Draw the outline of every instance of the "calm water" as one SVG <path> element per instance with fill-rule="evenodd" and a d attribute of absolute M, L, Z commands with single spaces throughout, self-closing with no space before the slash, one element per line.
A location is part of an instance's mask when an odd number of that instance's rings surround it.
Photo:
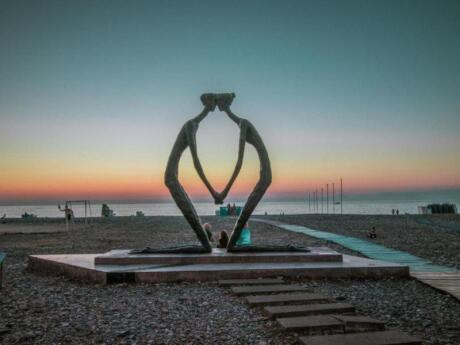
<path fill-rule="evenodd" d="M 391 209 L 399 209 L 400 213 L 417 214 L 417 206 L 438 202 L 440 203 L 447 202 L 456 204 L 460 209 L 460 190 L 451 192 L 407 193 L 371 195 L 364 195 L 346 198 L 343 203 L 343 213 L 350 214 L 391 214 Z M 314 213 L 327 213 L 326 203 L 319 203 L 318 211 L 314 212 L 313 205 L 309 206 L 308 201 L 262 201 L 253 214 L 279 214 L 283 212 L 287 214 Z M 133 215 L 138 211 L 142 211 L 146 215 L 182 215 L 176 205 L 172 203 L 108 203 L 118 216 L 126 216 Z M 53 205 L 0 205 L 0 216 L 5 214 L 9 217 L 20 217 L 24 212 L 33 213 L 40 217 L 63 217 L 63 213 L 58 210 L 54 203 Z M 197 212 L 201 215 L 214 215 L 218 207 L 212 203 L 208 202 L 194 202 Z M 87 215 L 100 216 L 101 210 L 101 203 L 93 203 Z M 73 209 L 76 217 L 84 217 L 84 205 L 74 204 Z M 340 205 L 329 205 L 329 213 L 340 213 L 341 209 Z M 243 205 L 240 201 L 236 205 Z"/>

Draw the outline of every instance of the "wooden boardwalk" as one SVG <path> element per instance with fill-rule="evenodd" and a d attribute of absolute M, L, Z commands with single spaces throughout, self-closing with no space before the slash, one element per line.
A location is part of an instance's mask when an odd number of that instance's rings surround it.
<path fill-rule="evenodd" d="M 434 288 L 450 294 L 460 301 L 460 272 L 454 268 L 434 264 L 428 260 L 415 256 L 406 252 L 391 248 L 359 238 L 341 235 L 329 232 L 311 229 L 303 226 L 282 223 L 277 221 L 257 219 L 252 219 L 254 220 L 267 223 L 278 227 L 285 230 L 301 233 L 316 238 L 336 243 L 342 246 L 360 253 L 372 259 L 402 264 L 410 267 L 410 273 L 412 277 Z"/>
<path fill-rule="evenodd" d="M 434 288 L 448 293 L 460 300 L 460 272 L 454 272 L 450 273 L 442 272 L 411 272 L 411 276 L 428 285 Z"/>

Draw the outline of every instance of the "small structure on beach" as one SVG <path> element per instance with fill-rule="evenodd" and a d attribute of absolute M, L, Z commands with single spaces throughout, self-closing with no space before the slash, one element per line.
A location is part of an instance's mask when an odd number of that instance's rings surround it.
<path fill-rule="evenodd" d="M 36 215 L 32 213 L 24 212 L 21 216 L 22 219 L 33 219 L 38 218 L 37 215 Z"/>
<path fill-rule="evenodd" d="M 101 215 L 103 217 L 111 217 L 115 216 L 115 214 L 113 210 L 109 208 L 109 207 L 106 203 L 102 204 Z"/>
<path fill-rule="evenodd" d="M 238 216 L 240 215 L 243 208 L 241 206 L 237 206 L 233 205 L 234 206 L 229 207 L 230 204 L 226 206 L 222 206 L 217 210 L 216 211 L 216 215 L 221 216 Z"/>
<path fill-rule="evenodd" d="M 457 214 L 457 208 L 455 204 L 443 203 L 445 204 L 430 204 L 426 206 L 418 206 L 418 213 L 421 214 L 425 215 L 430 214 Z"/>

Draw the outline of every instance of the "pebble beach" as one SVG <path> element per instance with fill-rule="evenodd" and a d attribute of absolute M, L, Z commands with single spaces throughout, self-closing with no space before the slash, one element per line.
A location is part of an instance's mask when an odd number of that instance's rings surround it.
<path fill-rule="evenodd" d="M 182 217 L 116 217 L 108 219 L 94 218 L 86 225 L 79 221 L 66 233 L 64 220 L 39 218 L 29 221 L 16 219 L 0 225 L 0 251 L 7 253 L 4 288 L 0 291 L 0 343 L 5 344 L 257 344 L 296 344 L 295 334 L 283 333 L 275 323 L 266 319 L 259 309 L 250 309 L 243 301 L 215 283 L 141 284 L 125 284 L 101 286 L 72 281 L 63 277 L 38 275 L 27 270 L 27 256 L 31 254 L 84 253 L 101 253 L 114 249 L 170 246 L 179 243 L 195 243 L 194 235 Z M 460 302 L 454 298 L 411 279 L 355 280 L 323 280 L 293 279 L 290 283 L 307 285 L 317 291 L 354 305 L 359 312 L 385 322 L 388 327 L 394 327 L 424 339 L 427 344 L 460 344 Z M 294 215 L 274 218 L 287 222 L 359 237 L 364 236 L 369 226 L 376 226 L 380 243 L 402 249 L 441 264 L 460 268 L 459 252 L 460 234 L 454 229 L 460 218 L 432 218 L 433 225 L 391 216 L 344 216 Z M 316 246 L 327 246 L 346 254 L 358 255 L 337 245 L 300 234 L 287 232 L 266 224 L 250 222 L 253 243 L 272 241 L 276 243 Z M 231 231 L 233 219 L 214 217 L 203 217 L 203 221 L 212 223 L 215 237 L 222 230 Z"/>

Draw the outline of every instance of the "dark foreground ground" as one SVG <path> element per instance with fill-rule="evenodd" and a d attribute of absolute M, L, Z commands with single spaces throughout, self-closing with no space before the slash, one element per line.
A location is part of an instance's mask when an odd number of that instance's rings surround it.
<path fill-rule="evenodd" d="M 89 226 L 78 225 L 69 233 L 8 234 L 0 235 L 0 250 L 8 253 L 6 272 L 6 285 L 0 293 L 0 343 L 5 344 L 259 344 L 295 344 L 295 337 L 282 333 L 274 323 L 264 319 L 260 311 L 248 308 L 242 301 L 214 283 L 130 285 L 97 286 L 71 281 L 61 277 L 49 277 L 36 275 L 27 270 L 27 255 L 47 253 L 96 253 L 118 248 L 136 248 L 146 246 L 162 246 L 194 241 L 194 236 L 181 217 L 121 217 L 108 220 L 104 219 L 93 220 Z M 411 279 L 388 280 L 375 281 L 325 280 L 308 280 L 292 281 L 312 286 L 317 291 L 342 299 L 356 306 L 359 312 L 385 321 L 389 327 L 396 327 L 425 339 L 428 344 L 460 344 L 460 302 Z M 399 219 L 382 220 L 377 216 L 349 216 L 340 220 L 330 217 L 298 216 L 283 220 L 309 225 L 333 227 L 339 231 L 356 228 L 367 229 L 370 224 L 377 224 L 378 231 L 386 224 L 393 224 L 392 228 L 398 229 Z M 259 243 L 264 237 L 276 242 L 323 246 L 325 242 L 253 222 L 251 224 L 253 240 Z M 25 227 L 37 231 L 64 227 L 63 221 L 39 219 L 30 224 L 19 221 L 0 226 L 0 230 Z M 420 231 L 413 235 L 424 241 L 437 231 L 426 224 L 421 231 L 415 225 L 405 233 Z M 231 229 L 231 221 L 211 217 L 203 219 L 212 223 L 216 234 L 222 229 Z M 449 241 L 455 241 L 458 251 L 460 234 L 450 234 Z M 339 246 L 328 244 L 335 249 L 350 253 Z M 456 247 L 444 242 L 445 248 Z M 458 265 L 458 261 L 452 260 L 452 265 Z"/>

